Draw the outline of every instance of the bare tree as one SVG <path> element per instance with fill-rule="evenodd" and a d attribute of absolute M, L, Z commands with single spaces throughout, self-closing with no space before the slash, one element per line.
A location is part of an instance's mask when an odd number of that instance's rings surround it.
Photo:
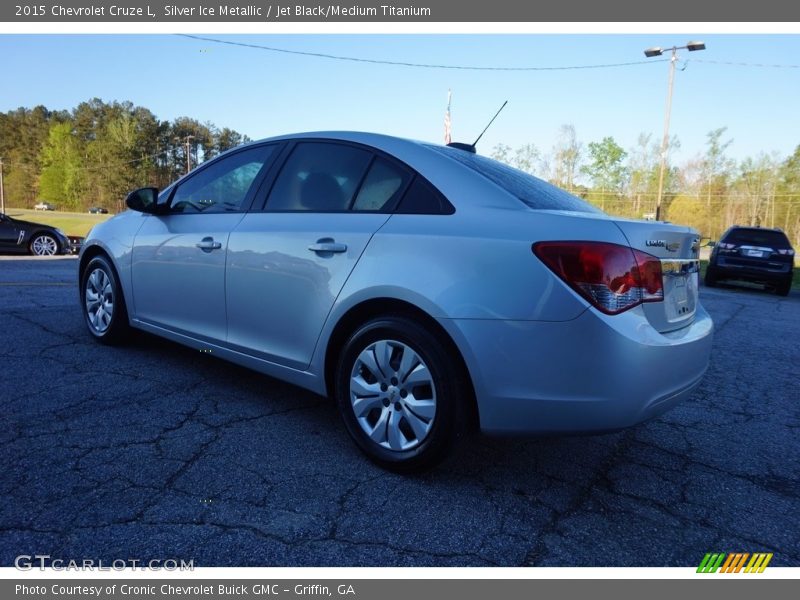
<path fill-rule="evenodd" d="M 564 124 L 559 129 L 559 136 L 553 150 L 553 179 L 556 184 L 570 190 L 574 188 L 576 176 L 579 170 L 582 152 L 582 144 L 578 141 L 575 128 L 572 124 Z"/>

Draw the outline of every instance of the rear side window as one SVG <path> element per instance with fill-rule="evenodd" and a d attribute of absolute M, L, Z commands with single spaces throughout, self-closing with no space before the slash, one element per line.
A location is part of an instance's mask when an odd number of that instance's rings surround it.
<path fill-rule="evenodd" d="M 453 206 L 429 183 L 418 174 L 406 192 L 400 204 L 394 212 L 404 214 L 452 214 L 455 212 Z"/>
<path fill-rule="evenodd" d="M 304 142 L 297 145 L 290 155 L 277 178 L 267 201 L 266 211 L 294 211 L 327 212 L 345 211 L 349 209 L 357 188 L 363 177 L 372 157 L 370 152 L 347 145 L 331 143 Z"/>
<path fill-rule="evenodd" d="M 740 245 L 749 245 L 765 247 L 769 247 L 775 249 L 787 249 L 791 248 L 790 242 L 784 233 L 772 230 L 752 229 L 741 228 L 732 230 L 723 238 L 722 242 Z"/>
<path fill-rule="evenodd" d="M 600 210 L 564 190 L 526 173 L 497 161 L 465 151 L 453 148 L 433 145 L 427 147 L 455 160 L 465 166 L 482 175 L 517 198 L 531 208 L 538 209 L 560 210 L 603 214 Z"/>
<path fill-rule="evenodd" d="M 399 168 L 383 158 L 377 157 L 372 164 L 366 177 L 360 188 L 352 209 L 358 211 L 381 211 L 392 207 L 405 188 L 410 178 L 408 172 Z"/>

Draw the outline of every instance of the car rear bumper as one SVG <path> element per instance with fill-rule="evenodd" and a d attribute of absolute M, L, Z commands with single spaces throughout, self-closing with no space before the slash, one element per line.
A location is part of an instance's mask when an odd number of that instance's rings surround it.
<path fill-rule="evenodd" d="M 730 255 L 720 252 L 711 257 L 709 268 L 714 276 L 719 279 L 740 279 L 757 282 L 770 283 L 780 283 L 792 279 L 793 261 L 791 257 L 786 256 L 778 257 L 774 256 L 767 258 L 754 258 L 736 255 Z"/>
<path fill-rule="evenodd" d="M 712 271 L 713 275 L 718 279 L 738 279 L 756 282 L 767 283 L 779 283 L 793 280 L 792 265 L 788 265 L 784 268 L 777 269 L 773 268 L 758 268 L 750 266 L 743 266 L 728 264 L 718 264 L 709 267 Z"/>
<path fill-rule="evenodd" d="M 686 398 L 698 384 L 707 368 L 713 335 L 713 322 L 700 305 L 692 324 L 677 331 L 662 334 L 651 327 L 640 307 L 610 318 L 590 309 L 574 320 L 563 322 L 480 320 L 441 320 L 442 324 L 459 344 L 473 379 L 482 431 L 496 434 L 531 434 L 601 432 L 627 427 L 658 415 Z"/>

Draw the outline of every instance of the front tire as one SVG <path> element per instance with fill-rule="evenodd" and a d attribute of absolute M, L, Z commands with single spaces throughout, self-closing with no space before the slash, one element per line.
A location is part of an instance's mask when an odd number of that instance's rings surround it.
<path fill-rule="evenodd" d="M 335 393 L 340 412 L 349 433 L 361 450 L 374 462 L 387 469 L 400 472 L 418 471 L 434 466 L 447 456 L 466 431 L 466 411 L 470 398 L 463 374 L 438 336 L 415 321 L 403 316 L 386 316 L 369 321 L 357 329 L 344 345 L 336 371 Z"/>
<path fill-rule="evenodd" d="M 53 256 L 59 254 L 61 249 L 59 243 L 51 234 L 42 233 L 34 236 L 29 245 L 30 253 L 36 256 Z"/>
<path fill-rule="evenodd" d="M 108 259 L 102 256 L 97 256 L 90 261 L 81 273 L 80 286 L 82 312 L 89 331 L 99 342 L 110 345 L 116 345 L 125 341 L 129 335 L 130 327 L 125 302 L 116 272 Z"/>

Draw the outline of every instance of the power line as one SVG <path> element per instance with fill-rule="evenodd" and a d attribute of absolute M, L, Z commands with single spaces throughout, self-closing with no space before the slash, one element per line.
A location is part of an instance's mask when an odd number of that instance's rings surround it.
<path fill-rule="evenodd" d="M 249 43 L 232 41 L 187 34 L 174 34 L 182 37 L 214 43 L 278 53 L 361 63 L 418 68 L 453 70 L 492 71 L 546 71 L 579 70 L 609 68 L 639 65 L 668 61 L 670 59 L 662 59 L 654 61 L 638 61 L 618 63 L 596 64 L 582 65 L 525 67 L 495 66 L 453 65 L 429 63 L 418 63 L 402 61 L 395 61 L 336 55 L 331 54 L 287 49 Z"/>
<path fill-rule="evenodd" d="M 757 63 L 736 62 L 701 59 L 696 59 L 692 58 L 690 62 L 694 62 L 732 66 L 760 68 L 792 69 L 800 69 L 800 65 L 794 64 L 779 64 Z"/>

